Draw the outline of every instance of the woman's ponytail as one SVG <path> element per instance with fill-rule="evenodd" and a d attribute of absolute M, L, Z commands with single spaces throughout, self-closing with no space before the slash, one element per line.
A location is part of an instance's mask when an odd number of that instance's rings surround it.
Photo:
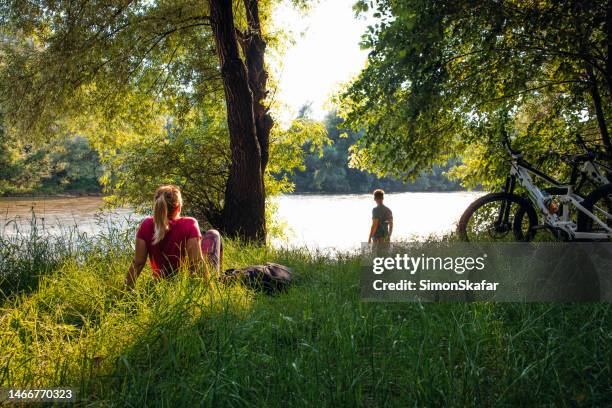
<path fill-rule="evenodd" d="M 154 235 L 153 244 L 157 244 L 164 238 L 167 231 L 169 227 L 168 216 L 168 210 L 164 195 L 162 194 L 155 199 L 154 208 Z"/>
<path fill-rule="evenodd" d="M 158 188 L 155 195 L 155 199 L 153 211 L 154 229 L 153 246 L 163 240 L 169 228 L 169 218 L 175 215 L 176 211 L 183 204 L 179 188 L 172 185 L 166 185 Z"/>

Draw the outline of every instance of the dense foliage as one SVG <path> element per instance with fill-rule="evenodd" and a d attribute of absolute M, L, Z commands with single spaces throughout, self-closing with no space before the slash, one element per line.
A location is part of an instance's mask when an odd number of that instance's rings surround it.
<path fill-rule="evenodd" d="M 76 193 L 97 193 L 101 191 L 99 179 L 102 175 L 102 167 L 98 153 L 84 137 L 66 135 L 54 139 L 50 144 L 26 144 L 4 137 L 0 132 L 0 195 L 39 194 Z"/>
<path fill-rule="evenodd" d="M 343 128 L 342 120 L 334 113 L 329 114 L 324 121 L 331 143 L 325 145 L 322 150 L 308 153 L 305 158 L 303 166 L 290 179 L 295 185 L 294 192 L 345 193 L 362 193 L 371 192 L 378 187 L 388 191 L 447 191 L 461 189 L 458 181 L 452 181 L 445 175 L 450 165 L 440 166 L 435 166 L 418 176 L 415 180 L 403 181 L 397 178 L 387 177 L 379 177 L 367 171 L 351 167 L 351 152 L 358 141 L 363 136 L 363 132 L 357 132 Z M 308 142 L 305 146 L 305 151 L 309 150 L 312 142 Z"/>
<path fill-rule="evenodd" d="M 163 132 L 152 134 L 126 144 L 118 151 L 104 158 L 105 173 L 102 179 L 107 194 L 106 201 L 114 205 L 133 205 L 139 212 L 150 212 L 152 200 L 152 193 L 160 184 L 174 184 L 180 186 L 185 200 L 185 213 L 198 218 L 204 226 L 219 225 L 223 199 L 223 189 L 230 163 L 229 152 L 229 141 L 225 129 L 213 118 L 204 118 L 198 125 L 183 129 L 168 124 Z"/>
<path fill-rule="evenodd" d="M 465 159 L 455 174 L 463 176 L 468 184 L 495 184 L 505 171 L 499 133 L 504 127 L 528 153 L 536 156 L 552 148 L 556 150 L 569 150 L 573 132 L 579 131 L 611 152 L 607 119 L 612 113 L 612 57 L 610 53 L 612 10 L 612 1 L 534 1 L 490 0 L 482 1 L 446 0 L 433 2 L 425 0 L 380 0 L 372 2 L 359 1 L 356 6 L 357 11 L 371 10 L 375 20 L 363 38 L 363 45 L 370 49 L 367 67 L 343 94 L 341 107 L 347 126 L 355 130 L 365 129 L 364 137 L 358 141 L 354 161 L 358 166 L 383 175 L 416 175 L 435 164 L 444 163 L 449 157 L 459 156 Z M 549 170 L 559 170 L 554 162 Z"/>
<path fill-rule="evenodd" d="M 0 26 L 3 40 L 0 44 L 0 94 L 8 130 L 23 139 L 52 138 L 63 128 L 72 129 L 112 146 L 131 138 L 136 138 L 163 124 L 159 119 L 167 114 L 186 120 L 193 107 L 204 108 L 207 101 L 223 98 L 219 86 L 218 62 L 214 52 L 205 3 L 186 0 L 175 2 L 96 2 L 78 1 L 71 4 L 49 0 L 29 4 L 13 0 L 2 2 Z"/>
<path fill-rule="evenodd" d="M 0 43 L 0 111 L 4 111 L 5 132 L 22 147 L 27 144 L 40 145 L 72 133 L 85 136 L 99 153 L 107 174 L 102 180 L 106 192 L 123 197 L 125 201 L 137 206 L 152 195 L 149 180 L 144 177 L 139 194 L 107 173 L 121 163 L 129 163 L 137 151 L 136 146 L 142 142 L 140 159 L 162 164 L 168 159 L 154 153 L 169 153 L 160 149 L 145 150 L 166 133 L 166 126 L 170 119 L 176 125 L 190 125 L 203 111 L 223 114 L 222 95 L 213 44 L 203 3 L 190 1 L 170 2 L 83 2 L 68 3 L 44 1 L 28 5 L 18 1 L 8 1 L 1 4 L 0 33 L 3 39 Z M 137 182 L 135 173 L 129 173 L 132 182 Z M 160 174 L 157 181 L 167 179 L 167 174 Z M 201 164 L 205 164 L 205 157 L 200 155 Z M 30 188 L 41 189 L 33 184 Z"/>

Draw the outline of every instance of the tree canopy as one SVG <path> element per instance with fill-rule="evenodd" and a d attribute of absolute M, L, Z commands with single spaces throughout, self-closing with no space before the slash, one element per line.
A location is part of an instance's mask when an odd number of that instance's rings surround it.
<path fill-rule="evenodd" d="M 549 147 L 566 148 L 575 131 L 596 137 L 598 143 L 612 153 L 607 122 L 612 94 L 612 61 L 610 56 L 612 21 L 612 1 L 583 1 L 445 0 L 433 2 L 425 0 L 381 0 L 372 2 L 360 1 L 354 6 L 358 12 L 369 10 L 376 19 L 363 37 L 363 46 L 370 49 L 367 66 L 355 81 L 348 86 L 341 97 L 342 114 L 347 126 L 355 130 L 364 129 L 364 137 L 359 140 L 354 160 L 358 166 L 383 174 L 415 177 L 422 170 L 456 155 L 467 158 L 458 173 L 471 185 L 491 181 L 499 169 L 499 134 L 502 120 L 518 144 L 542 152 Z"/>
<path fill-rule="evenodd" d="M 62 2 L 48 1 L 32 2 L 11 1 L 4 3 L 2 29 L 5 39 L 1 50 L 4 62 L 0 82 L 0 95 L 9 129 L 19 133 L 21 137 L 52 136 L 62 126 L 100 138 L 104 136 L 106 142 L 120 142 L 129 136 L 147 132 L 147 127 L 162 115 L 170 113 L 177 118 L 183 117 L 194 104 L 216 99 L 219 94 L 219 74 L 210 31 L 202 28 L 210 24 L 205 3 L 188 1 L 164 2 L 125 1 L 121 2 Z"/>
<path fill-rule="evenodd" d="M 269 160 L 270 136 L 274 122 L 270 113 L 271 103 L 268 99 L 268 76 L 264 57 L 267 44 L 277 45 L 277 33 L 266 32 L 274 0 L 151 1 L 128 0 L 116 2 L 43 0 L 31 2 L 10 0 L 0 3 L 0 112 L 3 116 L 6 138 L 38 141 L 69 134 L 85 135 L 90 139 L 107 162 L 134 146 L 135 141 L 163 140 L 169 125 L 175 129 L 174 134 L 197 127 L 204 116 L 225 116 L 225 124 L 215 127 L 224 130 L 229 139 L 230 162 L 223 172 L 226 178 L 220 205 L 223 213 L 216 226 L 227 233 L 249 239 L 265 240 L 264 179 Z M 204 166 L 208 160 L 201 156 L 197 165 Z M 111 189 L 126 185 L 112 182 Z M 156 179 L 166 179 L 162 173 Z"/>

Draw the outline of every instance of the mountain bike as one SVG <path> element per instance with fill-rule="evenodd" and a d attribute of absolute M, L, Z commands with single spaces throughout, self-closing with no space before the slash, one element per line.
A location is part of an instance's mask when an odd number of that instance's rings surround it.
<path fill-rule="evenodd" d="M 585 140 L 577 132 L 574 145 L 584 153 L 579 154 L 560 154 L 552 150 L 547 153 L 546 158 L 554 158 L 569 165 L 571 169 L 569 184 L 573 186 L 572 192 L 582 200 L 594 189 L 609 184 L 612 179 L 612 168 L 609 164 L 610 156 L 598 146 L 589 146 Z M 577 223 L 577 219 L 580 212 L 575 210 L 573 206 L 565 206 L 562 202 L 561 196 L 567 193 L 565 188 L 557 186 L 553 186 L 541 190 L 548 195 L 548 208 L 567 222 L 571 220 Z M 552 233 L 555 239 L 565 241 L 576 239 L 561 229 L 553 228 L 547 224 L 534 227 L 533 233 L 540 229 L 545 229 Z M 519 209 L 515 216 L 516 223 L 520 224 L 525 214 L 523 210 Z M 534 233 L 525 237 L 529 239 L 533 238 Z M 544 162 L 541 157 L 538 167 Z M 548 214 L 542 213 L 543 218 Z M 585 192 L 585 187 L 590 188 Z"/>
<path fill-rule="evenodd" d="M 603 153 L 589 150 L 584 154 L 560 157 L 572 167 L 569 183 L 563 183 L 539 170 L 524 159 L 522 153 L 512 148 L 508 138 L 504 137 L 503 143 L 510 156 L 510 172 L 502 192 L 488 194 L 478 199 L 467 208 L 459 221 L 457 231 L 460 238 L 465 241 L 493 240 L 516 241 L 528 241 L 533 239 L 538 228 L 551 231 L 557 238 L 568 241 L 575 240 L 612 240 L 612 184 L 608 184 L 608 178 L 603 170 L 612 170 L 598 160 L 609 160 Z M 579 193 L 586 179 L 598 187 L 586 196 Z M 532 176 L 543 181 L 553 187 L 542 189 L 535 185 Z M 515 189 L 518 182 L 527 192 L 527 197 L 515 194 Z M 537 208 L 542 215 L 544 221 L 539 225 Z"/>

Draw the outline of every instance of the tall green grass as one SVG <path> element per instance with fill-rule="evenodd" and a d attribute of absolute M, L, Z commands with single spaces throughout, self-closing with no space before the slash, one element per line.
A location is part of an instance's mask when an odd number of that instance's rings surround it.
<path fill-rule="evenodd" d="M 4 274 L 13 271 L 34 286 L 25 285 L 2 300 L 0 312 L 0 387 L 35 387 L 70 386 L 78 389 L 78 399 L 85 406 L 510 406 L 606 406 L 612 401 L 612 315 L 608 304 L 388 304 L 359 302 L 359 257 L 350 254 L 329 258 L 322 254 L 246 246 L 229 241 L 225 245 L 225 268 L 275 261 L 293 267 L 297 281 L 288 292 L 271 298 L 238 285 L 224 285 L 215 281 L 212 287 L 186 274 L 154 284 L 147 266 L 133 293 L 123 291 L 123 279 L 131 258 L 131 233 L 109 231 L 96 238 L 73 235 L 74 242 L 45 240 L 22 235 L 19 249 L 0 250 L 12 258 L 1 260 Z"/>
<path fill-rule="evenodd" d="M 29 291 L 37 287 L 39 278 L 56 270 L 64 260 L 72 259 L 81 261 L 90 254 L 95 253 L 113 257 L 129 252 L 132 244 L 135 227 L 133 220 L 128 219 L 119 221 L 112 218 L 102 216 L 98 218 L 98 223 L 101 228 L 100 232 L 94 236 L 79 230 L 78 225 L 62 226 L 51 229 L 45 223 L 44 218 L 39 218 L 32 212 L 29 220 L 3 218 L 0 223 L 0 299 L 12 296 L 17 293 Z"/>

